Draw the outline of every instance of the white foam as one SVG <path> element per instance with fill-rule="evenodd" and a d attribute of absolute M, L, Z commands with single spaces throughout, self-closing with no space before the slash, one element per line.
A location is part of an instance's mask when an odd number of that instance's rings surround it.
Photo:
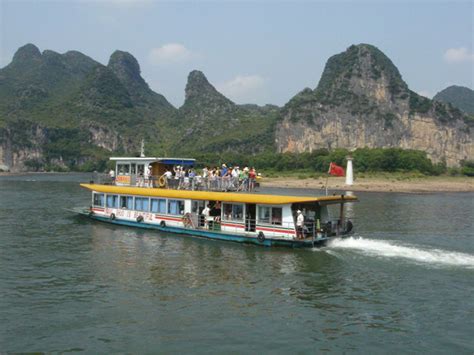
<path fill-rule="evenodd" d="M 416 246 L 397 245 L 392 242 L 381 240 L 366 239 L 359 237 L 351 237 L 343 239 L 335 239 L 329 242 L 327 246 L 331 249 L 349 249 L 359 251 L 368 255 L 390 258 L 398 258 L 407 259 L 415 262 L 439 265 L 452 266 L 459 266 L 469 268 L 474 268 L 474 255 L 470 254 L 451 251 L 438 249 L 429 249 Z"/>

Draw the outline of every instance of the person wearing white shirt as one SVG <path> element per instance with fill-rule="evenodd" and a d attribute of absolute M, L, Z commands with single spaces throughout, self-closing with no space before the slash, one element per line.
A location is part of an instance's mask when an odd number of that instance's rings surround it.
<path fill-rule="evenodd" d="M 204 209 L 203 208 L 202 214 L 204 217 L 205 222 L 205 226 L 209 229 L 210 227 L 210 223 L 208 223 L 214 219 L 210 216 L 210 206 L 208 203 Z"/>
<path fill-rule="evenodd" d="M 296 238 L 299 239 L 304 239 L 303 229 L 304 225 L 304 216 L 300 210 L 297 211 L 296 225 L 297 229 Z"/>

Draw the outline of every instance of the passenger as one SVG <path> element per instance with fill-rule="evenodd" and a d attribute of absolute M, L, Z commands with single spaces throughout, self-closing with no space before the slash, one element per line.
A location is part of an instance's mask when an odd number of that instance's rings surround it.
<path fill-rule="evenodd" d="M 196 173 L 194 169 L 195 168 L 190 168 L 188 174 L 191 189 L 193 190 L 195 189 L 196 179 Z"/>
<path fill-rule="evenodd" d="M 228 191 L 230 186 L 231 178 L 231 168 L 227 169 L 225 174 L 223 175 L 222 180 L 222 190 L 224 191 Z"/>
<path fill-rule="evenodd" d="M 210 204 L 207 204 L 205 208 L 203 209 L 202 214 L 204 218 L 205 223 L 205 227 L 209 230 L 212 224 L 213 218 L 214 217 L 210 216 Z"/>
<path fill-rule="evenodd" d="M 210 173 L 210 178 L 209 176 L 210 184 L 210 189 L 212 190 L 216 190 L 217 188 L 217 175 L 216 168 L 213 168 Z"/>
<path fill-rule="evenodd" d="M 114 184 L 115 184 L 115 170 L 111 169 L 109 172 L 109 176 L 111 180 L 111 183 Z"/>
<path fill-rule="evenodd" d="M 137 182 L 137 186 L 142 187 L 144 186 L 144 170 L 143 165 L 139 165 L 138 171 Z"/>
<path fill-rule="evenodd" d="M 202 170 L 202 178 L 204 186 L 204 189 L 207 190 L 209 189 L 209 169 L 206 165 Z"/>
<path fill-rule="evenodd" d="M 256 179 L 256 171 L 254 167 L 252 167 L 249 172 L 249 191 L 253 191 L 255 189 Z"/>
<path fill-rule="evenodd" d="M 189 173 L 189 169 L 187 170 L 183 170 L 183 179 L 182 186 L 180 186 L 184 189 L 189 189 L 190 185 Z"/>
<path fill-rule="evenodd" d="M 145 182 L 147 187 L 153 187 L 153 181 L 152 170 L 152 166 L 150 165 L 149 164 L 145 171 Z"/>
<path fill-rule="evenodd" d="M 173 177 L 173 175 L 169 169 L 166 169 L 166 173 L 165 171 L 164 176 L 166 180 L 165 180 L 166 182 L 165 183 L 167 188 L 170 188 L 170 182 Z"/>
<path fill-rule="evenodd" d="M 175 170 L 176 174 L 175 178 L 177 181 L 177 189 L 182 189 L 184 184 L 184 167 L 182 167 L 178 165 Z"/>
<path fill-rule="evenodd" d="M 222 188 L 222 170 L 224 169 L 220 169 L 216 168 L 216 175 L 217 187 L 216 189 L 220 191 Z"/>
<path fill-rule="evenodd" d="M 244 174 L 243 181 L 244 191 L 248 191 L 249 189 L 249 169 L 247 166 L 243 168 Z"/>
<path fill-rule="evenodd" d="M 239 168 L 237 165 L 232 171 L 232 185 L 234 189 L 238 189 L 239 185 Z"/>
<path fill-rule="evenodd" d="M 299 210 L 297 210 L 296 227 L 296 239 L 304 239 L 303 229 L 304 227 L 304 217 L 301 211 Z"/>

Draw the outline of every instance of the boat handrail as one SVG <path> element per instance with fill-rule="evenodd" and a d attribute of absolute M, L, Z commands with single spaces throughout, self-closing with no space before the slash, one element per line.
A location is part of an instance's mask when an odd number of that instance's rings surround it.
<path fill-rule="evenodd" d="M 200 176 L 190 177 L 173 177 L 168 179 L 164 176 L 151 176 L 146 179 L 136 175 L 131 175 L 127 182 L 121 184 L 117 178 L 112 177 L 107 174 L 93 173 L 92 180 L 95 184 L 110 185 L 116 185 L 136 187 L 163 188 L 181 190 L 204 191 L 217 191 L 238 192 L 242 191 L 249 192 L 255 192 L 258 188 L 260 183 L 255 179 L 245 179 L 221 177 L 208 178 L 204 178 Z"/>
<path fill-rule="evenodd" d="M 345 234 L 351 231 L 353 218 L 344 217 L 342 224 L 339 217 L 326 220 L 324 222 L 311 220 L 311 221 L 304 222 L 302 230 L 298 230 L 295 222 L 284 222 L 280 221 L 272 223 L 264 223 L 260 220 L 252 219 L 243 219 L 237 220 L 227 219 L 223 219 L 219 216 L 211 216 L 207 218 L 203 215 L 192 213 L 187 216 L 193 220 L 193 224 L 198 229 L 206 229 L 219 230 L 224 226 L 227 232 L 239 234 L 244 230 L 247 232 L 263 232 L 267 231 L 285 234 L 289 231 L 293 232 L 295 238 L 301 232 L 305 238 L 315 238 L 323 236 L 325 237 Z"/>

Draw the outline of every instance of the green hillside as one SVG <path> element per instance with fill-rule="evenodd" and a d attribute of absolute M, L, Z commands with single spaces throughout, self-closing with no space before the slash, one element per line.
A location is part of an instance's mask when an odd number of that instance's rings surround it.
<path fill-rule="evenodd" d="M 466 87 L 456 86 L 451 86 L 436 94 L 433 98 L 433 100 L 448 103 L 469 114 L 474 115 L 474 90 L 470 89 Z"/>

